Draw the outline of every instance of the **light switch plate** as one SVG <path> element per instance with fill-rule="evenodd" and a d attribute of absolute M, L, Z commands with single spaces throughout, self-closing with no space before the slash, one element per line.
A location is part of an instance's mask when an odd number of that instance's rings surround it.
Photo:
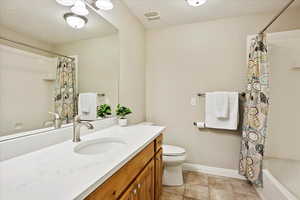
<path fill-rule="evenodd" d="M 197 98 L 196 97 L 192 97 L 190 102 L 192 106 L 196 106 L 197 104 Z"/>

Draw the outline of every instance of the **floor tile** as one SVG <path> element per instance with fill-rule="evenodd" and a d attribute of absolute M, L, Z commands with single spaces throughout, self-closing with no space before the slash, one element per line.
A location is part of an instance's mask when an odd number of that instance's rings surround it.
<path fill-rule="evenodd" d="M 179 195 L 183 195 L 184 194 L 185 186 L 185 185 L 181 186 L 165 186 L 163 187 L 163 191 Z"/>
<path fill-rule="evenodd" d="M 252 195 L 257 196 L 257 193 L 254 187 L 250 184 L 245 181 L 230 181 L 231 184 L 233 189 L 234 193 L 241 194 Z"/>
<path fill-rule="evenodd" d="M 183 197 L 183 200 L 198 200 L 196 199 L 187 197 Z"/>
<path fill-rule="evenodd" d="M 193 172 L 186 172 L 184 176 L 184 182 L 187 184 L 192 184 L 197 185 L 208 186 L 208 176 L 206 174 Z"/>
<path fill-rule="evenodd" d="M 258 195 L 254 187 L 245 180 L 236 179 L 224 177 L 205 174 L 204 173 L 190 172 L 184 171 L 184 185 L 177 187 L 164 186 L 163 191 L 162 200 L 261 200 Z"/>
<path fill-rule="evenodd" d="M 232 186 L 230 182 L 225 178 L 224 177 L 212 176 L 208 176 L 208 182 L 209 188 L 211 188 L 221 190 L 228 190 L 232 191 Z"/>
<path fill-rule="evenodd" d="M 234 192 L 233 194 L 232 190 L 220 189 L 210 188 L 210 193 L 209 191 L 210 196 L 210 200 L 232 200 L 236 199 L 234 197 Z"/>
<path fill-rule="evenodd" d="M 184 197 L 193 198 L 199 200 L 209 200 L 209 190 L 207 186 L 191 184 L 186 184 L 184 195 Z"/>
<path fill-rule="evenodd" d="M 244 194 L 235 194 L 235 200 L 259 200 L 261 199 L 257 196 Z"/>
<path fill-rule="evenodd" d="M 163 191 L 161 200 L 183 200 L 183 195 L 179 195 L 172 193 Z"/>

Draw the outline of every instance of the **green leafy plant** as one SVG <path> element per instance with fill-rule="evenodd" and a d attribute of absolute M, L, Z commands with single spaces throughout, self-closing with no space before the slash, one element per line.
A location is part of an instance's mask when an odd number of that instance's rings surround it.
<path fill-rule="evenodd" d="M 100 117 L 104 118 L 105 117 L 108 115 L 109 115 L 113 114 L 111 113 L 111 109 L 110 105 L 106 104 L 103 104 L 97 107 L 97 116 Z"/>
<path fill-rule="evenodd" d="M 124 106 L 122 106 L 119 104 L 118 103 L 116 111 L 116 115 L 122 119 L 124 119 L 126 115 L 128 115 L 132 113 L 132 111 L 128 108 Z"/>

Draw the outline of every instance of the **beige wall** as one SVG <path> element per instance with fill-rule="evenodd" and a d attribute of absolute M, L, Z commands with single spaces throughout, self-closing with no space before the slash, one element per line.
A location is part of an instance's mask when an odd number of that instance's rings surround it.
<path fill-rule="evenodd" d="M 158 124 L 167 126 L 165 137 L 165 142 L 185 147 L 188 155 L 187 161 L 204 165 L 227 168 L 237 168 L 240 146 L 240 135 L 236 132 L 208 130 L 198 130 L 191 124 L 195 121 L 199 121 L 204 120 L 204 98 L 199 99 L 200 105 L 194 107 L 190 105 L 190 99 L 195 93 L 219 90 L 234 90 L 239 91 L 244 90 L 247 70 L 246 65 L 246 51 L 247 35 L 255 34 L 272 19 L 273 14 L 263 15 L 249 16 L 176 26 L 162 29 L 149 30 L 146 34 L 146 98 L 147 120 L 155 122 Z M 284 14 L 272 27 L 269 31 L 275 32 L 298 28 L 300 27 L 300 9 L 296 9 Z"/>
<path fill-rule="evenodd" d="M 63 54 L 73 56 L 77 56 L 78 60 L 78 88 L 80 93 L 85 92 L 92 92 L 103 93 L 107 96 L 103 100 L 109 100 L 100 102 L 103 103 L 110 103 L 114 108 L 118 101 L 118 91 L 119 69 L 120 58 L 119 53 L 119 43 L 118 34 L 114 34 L 109 36 L 89 39 L 61 45 L 55 47 L 55 51 L 59 52 Z"/>
<path fill-rule="evenodd" d="M 114 9 L 110 11 L 104 11 L 98 10 L 97 12 L 105 19 L 111 23 L 117 28 L 119 32 L 120 48 L 120 93 L 119 91 L 120 99 L 120 103 L 130 107 L 133 111 L 133 114 L 129 116 L 130 123 L 134 123 L 142 121 L 145 119 L 145 54 L 144 52 L 145 48 L 144 44 L 145 40 L 144 28 L 137 18 L 131 14 L 130 10 L 120 1 L 114 1 Z"/>

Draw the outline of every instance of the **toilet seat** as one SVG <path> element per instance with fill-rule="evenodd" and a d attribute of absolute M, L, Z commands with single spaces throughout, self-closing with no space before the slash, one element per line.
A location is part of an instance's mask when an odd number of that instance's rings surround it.
<path fill-rule="evenodd" d="M 162 145 L 163 151 L 163 156 L 182 156 L 186 153 L 185 149 L 184 149 L 180 147 L 169 145 Z"/>
<path fill-rule="evenodd" d="M 163 161 L 166 163 L 168 163 L 168 165 L 176 163 L 183 163 L 186 159 L 186 155 L 173 156 L 169 156 L 163 155 Z"/>

